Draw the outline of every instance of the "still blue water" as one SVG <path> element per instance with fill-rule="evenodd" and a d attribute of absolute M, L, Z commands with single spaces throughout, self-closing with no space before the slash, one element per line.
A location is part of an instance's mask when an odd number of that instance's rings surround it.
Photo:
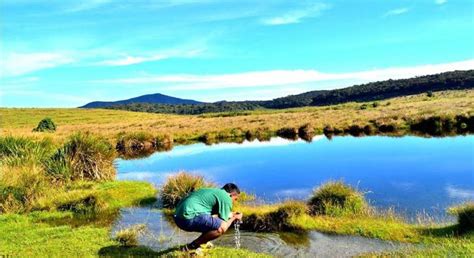
<path fill-rule="evenodd" d="M 313 188 L 329 180 L 342 180 L 363 191 L 372 205 L 382 208 L 394 207 L 399 213 L 412 219 L 418 214 L 425 212 L 437 219 L 445 219 L 445 209 L 454 204 L 469 200 L 474 200 L 474 136 L 462 136 L 441 138 L 401 137 L 335 137 L 331 140 L 321 136 L 316 136 L 311 143 L 274 138 L 268 142 L 223 143 L 210 146 L 199 144 L 184 146 L 176 146 L 172 151 L 156 153 L 145 159 L 117 161 L 119 179 L 145 180 L 150 181 L 159 186 L 168 176 L 182 170 L 202 175 L 207 179 L 221 185 L 227 182 L 234 182 L 244 191 L 256 194 L 258 198 L 268 203 L 288 199 L 308 199 Z"/>

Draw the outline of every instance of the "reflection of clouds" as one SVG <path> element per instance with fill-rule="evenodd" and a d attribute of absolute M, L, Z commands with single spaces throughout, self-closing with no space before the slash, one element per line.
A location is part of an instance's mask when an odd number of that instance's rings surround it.
<path fill-rule="evenodd" d="M 414 189 L 415 183 L 411 182 L 391 182 L 391 185 L 401 190 L 405 190 L 405 191 Z"/>
<path fill-rule="evenodd" d="M 445 188 L 450 198 L 469 199 L 474 199 L 474 190 L 465 189 L 459 188 L 457 188 L 451 185 L 447 185 L 446 188 Z"/>
<path fill-rule="evenodd" d="M 141 172 L 136 171 L 132 171 L 134 172 L 120 173 L 116 177 L 120 180 L 146 180 L 157 176 L 157 173 L 155 172 L 139 171 Z"/>
<path fill-rule="evenodd" d="M 289 189 L 286 189 L 280 190 L 276 192 L 275 193 L 276 196 L 286 198 L 298 198 L 300 199 L 308 197 L 312 190 L 311 188 L 293 188 Z"/>
<path fill-rule="evenodd" d="M 169 152 L 155 153 L 150 159 L 154 160 L 158 160 L 164 158 L 170 157 L 174 157 L 187 156 L 194 155 L 206 152 L 212 152 L 224 150 L 238 149 L 255 148 L 262 148 L 284 146 L 304 143 L 303 139 L 294 141 L 277 137 L 275 138 L 271 138 L 271 140 L 266 142 L 261 142 L 257 140 L 249 141 L 245 141 L 242 143 L 220 143 L 215 145 L 209 146 L 202 143 L 185 146 L 178 146 Z M 324 138 L 324 135 L 318 135 L 313 138 L 313 141 L 317 141 Z"/>

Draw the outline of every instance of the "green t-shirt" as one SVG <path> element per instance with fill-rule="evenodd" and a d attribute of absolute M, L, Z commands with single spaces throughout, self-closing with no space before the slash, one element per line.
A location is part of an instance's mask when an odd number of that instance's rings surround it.
<path fill-rule="evenodd" d="M 183 218 L 190 219 L 202 214 L 217 214 L 222 220 L 226 221 L 230 218 L 232 207 L 232 200 L 230 196 L 226 191 L 222 189 L 212 188 L 202 188 L 191 193 L 180 202 L 177 206 L 175 213 L 178 216 Z"/>

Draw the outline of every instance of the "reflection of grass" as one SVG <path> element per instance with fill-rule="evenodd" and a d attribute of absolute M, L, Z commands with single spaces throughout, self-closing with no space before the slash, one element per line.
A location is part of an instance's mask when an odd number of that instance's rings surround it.
<path fill-rule="evenodd" d="M 383 130 L 390 124 L 401 130 L 408 129 L 407 121 L 430 116 L 453 117 L 459 114 L 472 114 L 474 107 L 474 90 L 440 92 L 430 99 L 423 94 L 396 98 L 379 102 L 379 107 L 360 110 L 361 103 L 349 103 L 330 106 L 294 108 L 295 109 L 246 111 L 244 115 L 229 116 L 209 115 L 196 116 L 142 113 L 113 110 L 89 109 L 0 109 L 2 121 L 2 133 L 11 134 L 15 136 L 26 135 L 37 137 L 54 137 L 54 140 L 62 141 L 69 135 L 78 131 L 90 131 L 104 136 L 112 141 L 116 141 L 117 135 L 121 132 L 152 132 L 157 135 L 171 134 L 177 142 L 187 139 L 198 139 L 206 134 L 210 140 L 224 132 L 223 136 L 243 136 L 248 131 L 255 132 L 262 128 L 268 128 L 272 133 L 283 127 L 298 128 L 309 122 L 316 132 L 321 132 L 326 125 L 330 125 L 334 128 L 346 129 L 353 125 L 357 125 L 362 128 L 368 125 L 384 125 Z M 51 117 L 58 126 L 57 132 L 53 135 L 46 133 L 36 133 L 30 132 L 43 117 Z M 236 132 L 237 127 L 242 134 Z"/>

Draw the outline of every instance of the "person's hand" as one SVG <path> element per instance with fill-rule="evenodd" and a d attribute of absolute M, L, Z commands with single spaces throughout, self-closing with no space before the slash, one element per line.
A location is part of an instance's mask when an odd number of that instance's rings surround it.
<path fill-rule="evenodd" d="M 236 213 L 233 213 L 234 218 L 237 220 L 242 220 L 242 218 L 243 214 L 239 212 L 234 212 Z"/>

